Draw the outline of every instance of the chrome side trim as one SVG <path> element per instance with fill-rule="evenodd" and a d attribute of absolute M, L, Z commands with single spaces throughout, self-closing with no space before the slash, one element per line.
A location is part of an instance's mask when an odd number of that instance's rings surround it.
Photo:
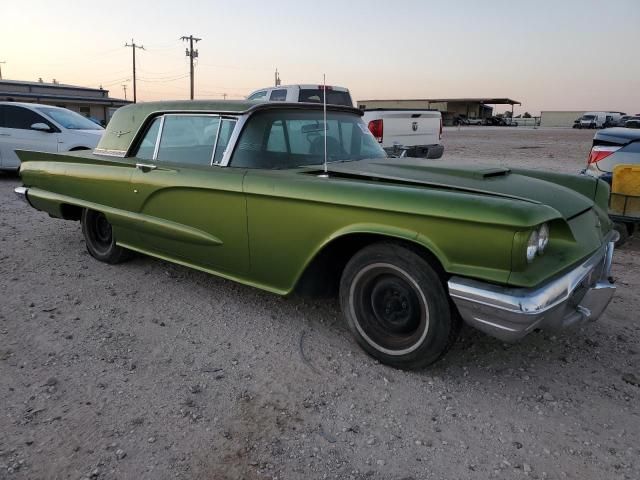
<path fill-rule="evenodd" d="M 116 150 L 102 149 L 96 148 L 93 152 L 94 154 L 107 156 L 118 157 L 122 158 L 126 156 L 126 151 L 120 150 Z"/>

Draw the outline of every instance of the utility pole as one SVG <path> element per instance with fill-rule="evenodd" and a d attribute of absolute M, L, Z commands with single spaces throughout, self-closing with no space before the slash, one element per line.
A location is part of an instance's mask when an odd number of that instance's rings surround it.
<path fill-rule="evenodd" d="M 281 84 L 281 82 L 278 70 L 276 67 L 275 74 L 275 86 L 280 86 Z"/>
<path fill-rule="evenodd" d="M 190 57 L 190 99 L 193 100 L 194 98 L 194 58 L 198 58 L 198 52 L 197 48 L 194 52 L 193 44 L 201 40 L 201 38 L 197 38 L 192 35 L 188 36 L 182 36 L 181 40 L 185 41 L 189 41 L 189 48 L 186 49 L 186 56 Z"/>
<path fill-rule="evenodd" d="M 6 64 L 6 61 L 0 61 L 0 80 L 2 80 L 2 71 L 1 66 L 2 64 Z"/>
<path fill-rule="evenodd" d="M 226 100 L 227 99 L 227 95 L 228 94 L 224 93 L 221 95 L 223 96 L 223 100 Z"/>
<path fill-rule="evenodd" d="M 125 84 L 120 85 L 122 86 L 124 93 L 124 99 L 127 100 L 127 85 Z"/>
<path fill-rule="evenodd" d="M 126 43 L 124 47 L 131 47 L 133 55 L 133 102 L 135 103 L 137 102 L 136 79 L 136 49 L 144 50 L 144 46 L 140 45 L 136 45 L 133 38 L 131 44 Z"/>

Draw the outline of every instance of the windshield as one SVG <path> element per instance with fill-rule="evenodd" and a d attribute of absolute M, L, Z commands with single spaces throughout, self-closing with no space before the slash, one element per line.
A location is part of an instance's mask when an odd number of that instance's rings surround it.
<path fill-rule="evenodd" d="M 352 100 L 348 91 L 340 91 L 332 90 L 327 87 L 326 95 L 327 99 L 326 100 L 328 104 L 347 106 L 353 106 Z M 299 102 L 323 103 L 324 92 L 320 87 L 316 89 L 301 89 L 299 95 Z"/>
<path fill-rule="evenodd" d="M 251 116 L 239 139 L 230 164 L 234 167 L 273 169 L 282 169 L 323 164 L 325 143 L 323 114 L 321 110 L 280 109 L 276 110 L 258 112 Z M 386 154 L 370 132 L 359 115 L 353 113 L 328 111 L 327 115 L 326 136 L 327 159 L 329 163 L 354 161 L 373 158 L 385 158 Z"/>
<path fill-rule="evenodd" d="M 36 110 L 46 115 L 65 128 L 73 130 L 103 130 L 103 128 L 87 118 L 75 112 L 61 108 L 52 108 L 40 107 Z"/>
<path fill-rule="evenodd" d="M 592 120 L 596 117 L 593 115 L 584 115 L 582 118 L 582 120 Z"/>

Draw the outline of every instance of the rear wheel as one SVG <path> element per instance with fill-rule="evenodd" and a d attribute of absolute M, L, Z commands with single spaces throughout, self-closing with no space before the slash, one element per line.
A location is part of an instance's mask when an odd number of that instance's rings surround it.
<path fill-rule="evenodd" d="M 353 335 L 366 352 L 386 364 L 400 368 L 422 368 L 438 360 L 454 342 L 458 331 L 457 317 L 452 316 L 447 296 L 439 275 L 424 258 L 408 248 L 393 243 L 378 243 L 365 248 L 356 254 L 348 263 L 341 278 L 340 293 L 341 306 Z"/>
<path fill-rule="evenodd" d="M 88 252 L 95 258 L 103 262 L 111 264 L 116 264 L 126 260 L 131 257 L 131 252 L 121 247 L 117 246 L 111 225 L 104 214 L 100 212 L 85 209 L 82 214 L 81 219 L 82 229 Z"/>

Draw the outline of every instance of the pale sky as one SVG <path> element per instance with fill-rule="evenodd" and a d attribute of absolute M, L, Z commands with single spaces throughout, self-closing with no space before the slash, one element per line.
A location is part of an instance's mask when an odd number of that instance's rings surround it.
<path fill-rule="evenodd" d="M 256 88 L 272 85 L 276 66 L 284 83 L 319 83 L 326 72 L 327 83 L 349 87 L 354 99 L 509 97 L 524 103 L 516 112 L 548 110 L 616 110 L 640 114 L 640 0 L 529 0 L 521 1 L 339 0 L 266 0 L 204 1 L 172 0 L 48 1 L 32 0 L 27 3 L 5 0 L 1 9 L 0 60 L 4 79 L 52 81 L 96 87 L 102 85 L 116 97 L 123 97 L 122 83 L 128 85 L 128 99 L 132 96 L 131 49 L 123 46 L 133 38 L 147 50 L 138 52 L 138 101 L 189 98 L 188 58 L 181 35 L 201 36 L 196 74 L 196 98 L 242 98 Z"/>

